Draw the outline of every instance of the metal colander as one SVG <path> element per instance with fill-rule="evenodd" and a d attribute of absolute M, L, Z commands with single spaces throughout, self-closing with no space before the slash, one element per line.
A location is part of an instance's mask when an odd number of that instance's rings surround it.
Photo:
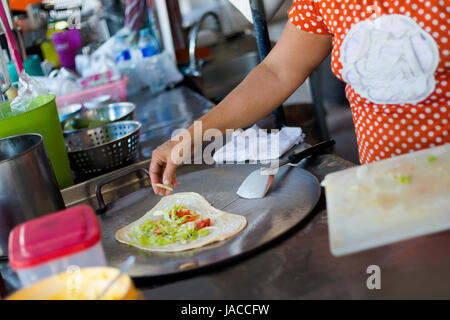
<path fill-rule="evenodd" d="M 65 141 L 71 167 L 77 176 L 92 176 L 97 175 L 114 170 L 127 164 L 136 159 L 138 154 L 137 149 L 139 141 L 139 134 L 142 124 L 137 121 L 120 121 L 106 124 L 93 128 L 84 130 L 72 135 L 65 137 Z"/>

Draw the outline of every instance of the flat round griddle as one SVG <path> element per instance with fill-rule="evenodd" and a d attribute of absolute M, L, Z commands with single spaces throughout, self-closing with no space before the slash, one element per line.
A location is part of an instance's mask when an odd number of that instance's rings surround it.
<path fill-rule="evenodd" d="M 202 248 L 178 253 L 155 253 L 145 251 L 117 242 L 115 238 L 116 231 L 141 217 L 153 207 L 161 198 L 149 188 L 142 189 L 127 196 L 108 206 L 108 210 L 98 218 L 103 232 L 102 241 L 108 265 L 118 267 L 130 255 L 136 255 L 136 262 L 128 274 L 135 278 L 164 276 L 206 267 L 250 252 L 280 236 L 298 224 L 313 210 L 319 199 L 321 190 L 318 180 L 310 173 L 300 168 L 288 166 L 281 167 L 270 189 L 265 198 L 251 200 L 240 198 L 236 195 L 236 191 L 246 176 L 260 166 L 254 165 L 232 165 L 206 166 L 193 165 L 181 167 L 177 172 L 177 178 L 179 185 L 175 192 L 197 192 L 207 199 L 214 207 L 227 212 L 246 216 L 248 223 L 247 227 L 240 233 L 231 239 L 206 246 Z"/>

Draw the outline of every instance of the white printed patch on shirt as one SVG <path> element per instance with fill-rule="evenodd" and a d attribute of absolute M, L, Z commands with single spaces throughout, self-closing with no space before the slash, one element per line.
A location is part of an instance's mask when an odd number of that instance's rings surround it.
<path fill-rule="evenodd" d="M 345 82 L 351 85 L 359 95 L 377 104 L 397 104 L 408 103 L 415 104 L 425 99 L 434 91 L 436 83 L 434 75 L 439 62 L 439 53 L 437 44 L 430 34 L 425 31 L 412 19 L 406 16 L 393 14 L 395 15 L 384 15 L 374 20 L 365 20 L 353 26 L 342 43 L 340 61 L 343 67 L 341 73 Z"/>

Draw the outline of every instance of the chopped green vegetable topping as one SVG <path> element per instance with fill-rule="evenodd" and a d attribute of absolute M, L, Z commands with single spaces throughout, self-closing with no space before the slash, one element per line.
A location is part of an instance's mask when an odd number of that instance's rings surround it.
<path fill-rule="evenodd" d="M 209 235 L 209 231 L 205 229 L 200 229 L 198 232 L 199 237 L 201 237 Z"/>
<path fill-rule="evenodd" d="M 197 213 L 183 206 L 175 205 L 171 209 L 167 208 L 154 212 L 154 216 L 161 217 L 161 220 L 155 220 L 147 219 L 140 226 L 136 226 L 130 233 L 130 237 L 136 240 L 136 242 L 143 246 L 153 246 L 155 245 L 162 246 L 175 243 L 179 243 L 183 244 L 201 237 L 207 236 L 210 232 L 203 227 L 210 225 L 210 219 L 203 220 Z M 133 245 L 131 241 L 129 245 Z"/>
<path fill-rule="evenodd" d="M 437 158 L 433 156 L 429 156 L 428 158 L 428 162 L 431 163 L 435 162 L 437 159 Z"/>
<path fill-rule="evenodd" d="M 410 182 L 410 176 L 408 174 L 404 174 L 400 176 L 399 175 L 398 179 L 400 183 L 405 184 L 409 184 Z"/>
<path fill-rule="evenodd" d="M 166 186 L 162 184 L 154 184 L 158 187 L 166 190 L 173 191 L 173 188 L 170 186 Z"/>

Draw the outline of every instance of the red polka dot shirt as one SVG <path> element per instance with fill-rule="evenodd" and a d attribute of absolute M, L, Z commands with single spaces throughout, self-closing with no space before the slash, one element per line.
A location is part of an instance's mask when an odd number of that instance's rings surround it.
<path fill-rule="evenodd" d="M 363 164 L 439 145 L 450 142 L 449 134 L 450 102 L 450 87 L 448 76 L 450 69 L 450 35 L 450 8 L 448 0 L 403 0 L 399 1 L 363 0 L 295 0 L 288 12 L 289 20 L 298 28 L 311 33 L 322 35 L 333 35 L 332 71 L 341 80 L 347 83 L 346 92 L 352 111 L 358 143 L 360 160 Z"/>

